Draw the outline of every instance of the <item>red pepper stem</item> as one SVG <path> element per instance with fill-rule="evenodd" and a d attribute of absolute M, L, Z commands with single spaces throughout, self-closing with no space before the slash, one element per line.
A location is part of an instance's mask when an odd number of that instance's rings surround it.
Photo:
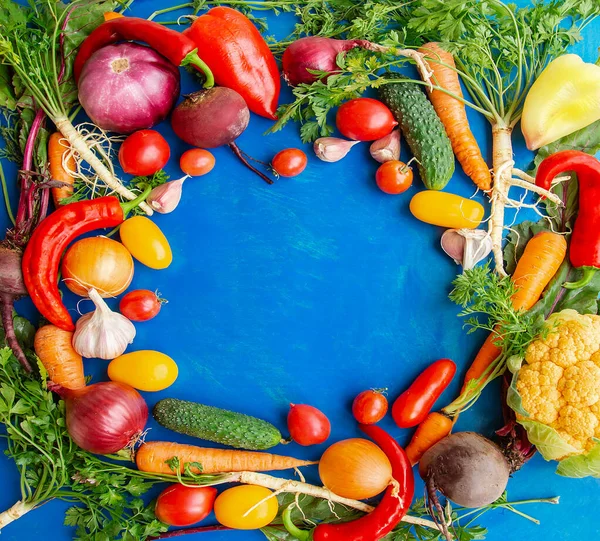
<path fill-rule="evenodd" d="M 198 49 L 194 49 L 194 50 L 187 54 L 184 58 L 181 63 L 181 67 L 189 65 L 195 66 L 203 73 L 205 77 L 204 88 L 211 88 L 215 85 L 214 77 L 211 70 L 205 62 L 199 57 L 198 53 Z"/>
<path fill-rule="evenodd" d="M 123 210 L 124 219 L 127 217 L 128 213 L 138 206 L 147 198 L 152 189 L 152 186 L 147 186 L 141 194 L 134 199 L 130 201 L 126 202 L 120 204 Z"/>
<path fill-rule="evenodd" d="M 297 527 L 293 522 L 291 518 L 291 514 L 294 504 L 291 504 L 286 508 L 282 514 L 282 518 L 283 524 L 288 532 L 294 537 L 300 541 L 310 541 L 311 536 L 311 532 L 307 530 L 302 530 Z"/>
<path fill-rule="evenodd" d="M 589 266 L 586 267 L 580 267 L 583 271 L 583 275 L 581 279 L 575 282 L 567 282 L 562 285 L 563 288 L 568 289 L 579 289 L 584 287 L 592 281 L 598 268 Z"/>

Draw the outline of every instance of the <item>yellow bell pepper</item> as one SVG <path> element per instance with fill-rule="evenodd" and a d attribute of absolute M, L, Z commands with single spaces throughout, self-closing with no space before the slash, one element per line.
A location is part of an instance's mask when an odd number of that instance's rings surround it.
<path fill-rule="evenodd" d="M 410 203 L 410 209 L 412 213 L 417 219 L 430 224 L 452 229 L 473 229 L 479 226 L 484 214 L 484 209 L 482 205 L 476 201 L 453 194 L 445 192 L 433 190 L 427 190 L 418 193 L 413 197 Z"/>
<path fill-rule="evenodd" d="M 576 54 L 565 54 L 550 62 L 532 86 L 525 100 L 521 123 L 522 130 L 528 149 L 535 150 L 587 126 L 600 119 L 600 66 L 590 63 L 586 63 Z"/>

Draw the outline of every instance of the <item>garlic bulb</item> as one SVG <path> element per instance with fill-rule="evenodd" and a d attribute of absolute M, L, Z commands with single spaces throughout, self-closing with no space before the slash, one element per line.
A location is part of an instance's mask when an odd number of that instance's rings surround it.
<path fill-rule="evenodd" d="M 124 316 L 111 310 L 95 289 L 90 289 L 88 294 L 96 308 L 93 312 L 83 315 L 77 322 L 72 344 L 76 352 L 80 355 L 87 358 L 98 358 L 111 360 L 123 354 L 129 344 L 133 342 L 136 332 L 134 325 Z"/>
<path fill-rule="evenodd" d="M 380 163 L 384 163 L 388 161 L 399 160 L 400 158 L 400 150 L 401 146 L 400 137 L 400 131 L 396 128 L 391 133 L 384 137 L 373 142 L 370 147 L 370 153 L 373 158 Z"/>
<path fill-rule="evenodd" d="M 327 162 L 337 162 L 346 156 L 352 147 L 361 141 L 349 141 L 344 139 L 332 137 L 323 137 L 315 140 L 313 147 L 315 154 L 320 160 Z"/>
<path fill-rule="evenodd" d="M 488 232 L 481 229 L 448 229 L 443 234 L 441 240 L 441 245 L 444 252 L 452 258 L 458 264 L 463 266 L 463 270 L 467 270 L 471 269 L 479 262 L 487 257 L 490 253 L 492 249 L 492 241 Z"/>
<path fill-rule="evenodd" d="M 162 214 L 170 213 L 177 207 L 181 199 L 182 193 L 182 188 L 184 181 L 189 177 L 187 175 L 177 180 L 167 182 L 154 188 L 149 194 L 146 201 L 154 210 Z"/>

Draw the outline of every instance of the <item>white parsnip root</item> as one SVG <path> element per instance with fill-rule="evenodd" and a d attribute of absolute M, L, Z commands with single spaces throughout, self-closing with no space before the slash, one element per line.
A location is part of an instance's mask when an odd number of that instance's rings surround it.
<path fill-rule="evenodd" d="M 218 480 L 215 484 L 230 483 L 238 483 L 256 485 L 271 489 L 278 494 L 283 492 L 295 494 L 302 494 L 322 499 L 367 513 L 373 511 L 373 507 L 363 502 L 338 496 L 325 488 L 298 481 L 279 478 L 266 474 L 251 472 L 238 472 L 230 475 L 223 479 Z M 402 520 L 403 522 L 437 530 L 436 524 L 432 521 L 407 515 Z"/>
<path fill-rule="evenodd" d="M 31 504 L 19 501 L 10 508 L 1 513 L 0 514 L 0 531 L 5 527 L 11 523 L 17 520 L 23 516 L 34 508 Z"/>
<path fill-rule="evenodd" d="M 111 189 L 128 200 L 132 200 L 136 198 L 135 194 L 125 187 L 90 149 L 67 117 L 54 119 L 57 128 L 68 141 L 72 148 L 78 152 L 81 158 L 90 164 L 97 174 L 100 179 Z M 141 202 L 140 207 L 148 215 L 152 215 L 153 211 L 147 203 Z"/>
<path fill-rule="evenodd" d="M 548 199 L 557 205 L 562 205 L 562 201 L 556 194 L 535 185 L 534 178 L 514 167 L 511 133 L 513 128 L 501 125 L 494 125 L 492 130 L 493 152 L 493 187 L 490 195 L 491 205 L 491 214 L 488 223 L 488 229 L 492 243 L 492 251 L 494 258 L 496 272 L 502 276 L 507 276 L 504 267 L 502 244 L 503 234 L 506 227 L 504 223 L 505 217 L 505 208 L 536 208 L 536 205 L 528 205 L 522 202 L 509 198 L 510 187 L 518 187 Z"/>

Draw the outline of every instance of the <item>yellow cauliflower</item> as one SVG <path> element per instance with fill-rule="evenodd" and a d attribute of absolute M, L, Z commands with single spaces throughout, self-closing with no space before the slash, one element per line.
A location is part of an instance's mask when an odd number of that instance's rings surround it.
<path fill-rule="evenodd" d="M 554 429 L 561 439 L 553 438 L 568 444 L 562 448 L 558 445 L 545 450 L 544 445 L 537 445 L 544 456 L 561 460 L 571 455 L 579 455 L 592 450 L 598 444 L 593 438 L 600 438 L 600 315 L 581 315 L 573 310 L 564 310 L 548 319 L 551 329 L 546 337 L 530 344 L 526 352 L 524 362 L 513 383 L 521 398 L 522 409 L 516 408 L 518 420 L 528 429 L 532 442 L 538 444 L 534 439 L 543 439 L 546 444 L 549 431 L 542 427 L 538 423 Z M 542 431 L 545 437 L 540 437 Z"/>

